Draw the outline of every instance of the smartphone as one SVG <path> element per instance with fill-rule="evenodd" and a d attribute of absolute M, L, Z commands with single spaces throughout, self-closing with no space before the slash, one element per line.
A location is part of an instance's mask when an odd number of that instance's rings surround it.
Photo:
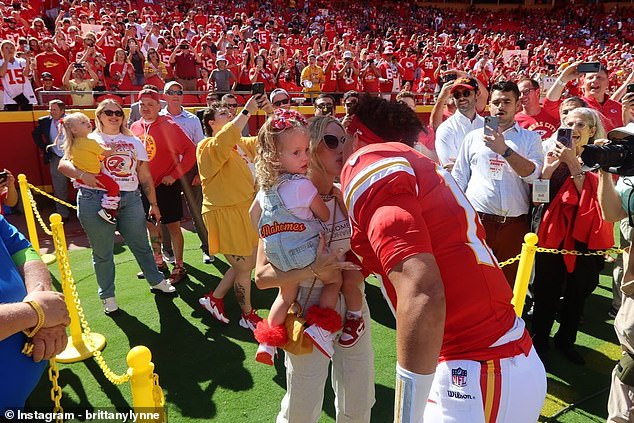
<path fill-rule="evenodd" d="M 628 84 L 626 90 L 627 93 L 634 93 L 634 84 Z"/>
<path fill-rule="evenodd" d="M 0 171 L 0 183 L 4 183 L 8 178 L 8 173 L 5 171 Z"/>
<path fill-rule="evenodd" d="M 156 217 L 152 215 L 148 215 L 146 218 L 147 221 L 155 225 L 155 227 L 158 223 Z"/>
<path fill-rule="evenodd" d="M 557 138 L 556 136 L 557 141 L 561 142 L 565 147 L 570 148 L 572 145 L 572 129 L 570 128 L 560 128 L 557 132 Z"/>
<path fill-rule="evenodd" d="M 253 95 L 262 94 L 262 96 L 265 92 L 264 87 L 264 83 L 258 82 L 256 82 L 252 84 L 252 93 Z"/>
<path fill-rule="evenodd" d="M 580 73 L 595 73 L 600 71 L 601 69 L 601 63 L 599 62 L 586 62 L 579 64 L 577 67 L 577 72 Z"/>
<path fill-rule="evenodd" d="M 484 135 L 490 136 L 494 134 L 497 130 L 499 126 L 499 120 L 497 116 L 487 116 L 485 117 L 484 126 Z"/>

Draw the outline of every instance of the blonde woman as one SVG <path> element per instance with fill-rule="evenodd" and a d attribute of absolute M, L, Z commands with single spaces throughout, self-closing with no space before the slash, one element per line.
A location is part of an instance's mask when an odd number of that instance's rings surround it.
<path fill-rule="evenodd" d="M 570 144 L 551 139 L 544 142 L 546 154 L 542 178 L 549 181 L 550 201 L 547 205 L 538 232 L 540 247 L 563 248 L 585 252 L 610 248 L 613 244 L 613 229 L 611 223 L 605 222 L 602 218 L 597 196 L 599 176 L 595 173 L 582 171 L 581 153 L 584 145 L 605 137 L 605 131 L 598 113 L 593 109 L 581 107 L 569 112 L 563 119 L 563 127 L 572 129 Z M 534 346 L 547 369 L 549 365 L 549 336 L 558 309 L 560 318 L 560 326 L 554 337 L 555 347 L 571 362 L 581 365 L 586 361 L 574 347 L 576 335 L 586 299 L 592 292 L 599 282 L 599 274 L 604 264 L 603 256 L 577 256 L 537 253 L 535 261 L 534 298 L 535 302 L 532 329 Z M 558 303 L 563 291 L 563 300 L 561 309 Z"/>

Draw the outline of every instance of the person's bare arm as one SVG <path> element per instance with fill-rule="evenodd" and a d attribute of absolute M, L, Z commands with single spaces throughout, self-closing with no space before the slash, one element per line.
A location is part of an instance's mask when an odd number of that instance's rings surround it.
<path fill-rule="evenodd" d="M 599 181 L 597 195 L 601 210 L 603 219 L 609 222 L 617 222 L 626 217 L 627 217 L 627 213 L 622 206 L 621 200 L 615 188 L 611 174 L 600 169 L 599 174 Z"/>
<path fill-rule="evenodd" d="M 547 99 L 555 102 L 560 100 L 562 94 L 565 89 L 567 83 L 572 80 L 580 77 L 580 75 L 577 71 L 577 66 L 582 62 L 576 62 L 564 69 L 558 77 L 555 82 L 548 91 L 546 95 Z"/>

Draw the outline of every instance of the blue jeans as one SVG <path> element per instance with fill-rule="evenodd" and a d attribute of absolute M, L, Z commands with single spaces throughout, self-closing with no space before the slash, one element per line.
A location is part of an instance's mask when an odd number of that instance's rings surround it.
<path fill-rule="evenodd" d="M 150 285 L 153 286 L 161 282 L 164 278 L 163 274 L 157 269 L 149 243 L 146 227 L 145 215 L 141 200 L 141 195 L 139 191 L 127 192 L 121 191 L 116 225 L 107 222 L 96 214 L 101 208 L 101 199 L 106 191 L 86 188 L 80 188 L 77 196 L 78 218 L 89 239 L 92 249 L 93 265 L 99 287 L 98 293 L 101 299 L 114 297 L 115 289 L 115 267 L 113 257 L 113 253 L 115 230 L 118 229 L 135 258 Z"/>

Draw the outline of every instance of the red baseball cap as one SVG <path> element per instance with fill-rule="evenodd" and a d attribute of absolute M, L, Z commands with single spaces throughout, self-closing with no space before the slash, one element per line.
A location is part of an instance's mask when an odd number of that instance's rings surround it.
<path fill-rule="evenodd" d="M 160 102 L 160 97 L 158 92 L 154 90 L 149 89 L 145 89 L 141 90 L 138 95 L 138 99 L 139 101 L 143 99 L 144 98 L 149 98 L 155 100 L 156 102 Z"/>
<path fill-rule="evenodd" d="M 456 79 L 450 91 L 452 94 L 456 89 L 461 88 L 465 88 L 471 90 L 477 90 L 478 86 L 478 85 L 477 81 L 473 78 L 464 77 Z"/>

